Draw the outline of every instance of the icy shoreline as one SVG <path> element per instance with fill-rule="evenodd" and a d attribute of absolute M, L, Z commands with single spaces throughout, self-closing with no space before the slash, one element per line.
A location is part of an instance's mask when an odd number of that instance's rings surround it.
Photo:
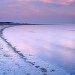
<path fill-rule="evenodd" d="M 13 46 L 10 44 L 10 41 L 9 43 L 5 37 L 3 37 L 3 33 L 2 33 L 5 28 L 9 28 L 11 26 L 1 26 L 0 29 L 0 34 L 1 32 L 0 39 L 0 44 L 1 42 L 0 51 L 1 51 L 0 54 L 1 52 L 0 56 L 1 60 L 0 58 L 0 64 L 1 66 L 0 67 L 1 71 L 0 69 L 1 74 L 0 75 L 61 75 L 59 74 L 64 75 L 70 75 L 65 72 L 65 71 L 58 67 L 51 64 L 52 65 L 46 64 L 45 63 L 40 61 L 40 62 L 35 63 L 35 60 L 34 62 L 30 61 L 27 60 L 27 57 L 26 57 L 21 53 Z M 3 66 L 5 65 L 6 67 Z M 4 64 L 6 63 L 6 65 Z M 11 71 L 10 69 L 11 67 Z M 10 62 L 7 62 L 8 61 Z"/>

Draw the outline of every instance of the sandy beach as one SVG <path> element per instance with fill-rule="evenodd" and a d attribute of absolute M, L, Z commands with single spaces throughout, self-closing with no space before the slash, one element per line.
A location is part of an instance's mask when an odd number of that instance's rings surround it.
<path fill-rule="evenodd" d="M 0 26 L 0 75 L 70 75 L 67 71 L 55 64 L 50 62 L 48 64 L 47 62 L 40 59 L 40 57 L 36 57 L 40 54 L 37 55 L 35 51 L 33 52 L 32 52 L 33 50 L 30 51 L 31 48 L 34 49 L 31 47 L 29 48 L 25 47 L 24 49 L 26 48 L 27 50 L 22 50 L 24 51 L 20 50 L 24 47 L 21 48 L 20 46 L 20 48 L 16 47 L 14 43 L 11 41 L 8 40 L 11 40 L 6 37 L 6 36 L 9 32 L 5 33 L 7 29 L 8 30 L 10 31 L 10 37 L 12 34 L 13 36 L 12 38 L 16 37 L 13 35 L 14 31 L 15 33 L 15 28 L 19 28 L 23 29 L 23 26 L 20 27 L 19 25 L 18 27 L 16 26 L 10 27 L 10 25 L 5 26 L 7 25 L 4 26 Z M 36 27 L 35 25 L 35 30 L 33 31 L 30 29 L 28 30 L 29 32 L 26 32 L 28 33 L 30 32 L 32 34 L 29 34 L 25 40 L 29 40 L 31 43 L 32 41 L 35 42 L 31 39 L 28 39 L 28 36 L 35 33 Z M 28 43 L 26 44 L 29 46 L 30 46 Z M 16 38 L 13 40 L 14 42 Z M 20 37 L 22 37 L 21 34 Z M 40 40 L 38 39 L 37 39 L 38 41 Z M 44 47 L 48 48 L 45 46 L 44 46 Z M 27 29 L 26 26 L 25 28 Z M 17 30 L 19 33 L 18 29 Z M 38 37 L 37 35 L 36 38 Z M 13 33 L 12 32 L 13 29 Z M 18 37 L 17 39 L 19 39 Z M 40 32 L 40 29 L 39 30 Z M 16 33 L 17 35 L 17 32 Z"/>

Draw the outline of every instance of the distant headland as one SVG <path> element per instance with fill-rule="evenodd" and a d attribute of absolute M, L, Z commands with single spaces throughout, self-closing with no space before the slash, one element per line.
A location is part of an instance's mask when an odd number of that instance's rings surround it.
<path fill-rule="evenodd" d="M 35 24 L 25 23 L 21 23 L 9 22 L 0 22 L 0 25 L 37 25 Z"/>

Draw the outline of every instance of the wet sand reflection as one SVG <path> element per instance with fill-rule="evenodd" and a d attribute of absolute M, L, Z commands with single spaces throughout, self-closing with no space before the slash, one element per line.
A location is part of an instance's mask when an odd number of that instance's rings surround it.
<path fill-rule="evenodd" d="M 74 44 L 75 38 L 75 32 L 71 31 L 68 31 L 75 28 L 70 27 L 72 28 L 68 27 L 68 29 L 66 26 L 67 30 L 66 31 L 65 27 L 59 26 L 17 26 L 19 27 L 14 27 L 7 29 L 4 31 L 4 35 L 8 41 L 12 43 L 12 45 L 13 45 L 24 54 L 32 55 L 34 56 L 30 59 L 34 59 L 37 58 L 43 60 L 41 61 L 45 61 L 49 63 L 49 62 L 53 62 L 53 63 L 57 64 L 62 67 L 68 71 L 73 71 L 75 68 L 75 46 L 74 48 L 75 42 Z"/>

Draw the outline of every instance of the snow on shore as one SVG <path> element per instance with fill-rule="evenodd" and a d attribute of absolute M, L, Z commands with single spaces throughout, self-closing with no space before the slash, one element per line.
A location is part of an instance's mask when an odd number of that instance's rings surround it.
<path fill-rule="evenodd" d="M 43 61 L 36 59 L 37 60 L 33 62 L 33 61 L 28 60 L 30 58 L 28 57 L 22 56 L 24 55 L 15 48 L 15 49 L 14 51 L 14 46 L 12 46 L 12 43 L 8 42 L 4 36 L 0 36 L 0 75 L 70 75 L 66 73 L 66 71 L 61 68 L 60 68 L 57 66 L 50 63 L 49 64 L 44 62 L 45 61 Z M 5 28 L 3 27 L 4 26 L 0 27 L 0 29 Z M 25 58 L 26 60 L 24 60 Z"/>

